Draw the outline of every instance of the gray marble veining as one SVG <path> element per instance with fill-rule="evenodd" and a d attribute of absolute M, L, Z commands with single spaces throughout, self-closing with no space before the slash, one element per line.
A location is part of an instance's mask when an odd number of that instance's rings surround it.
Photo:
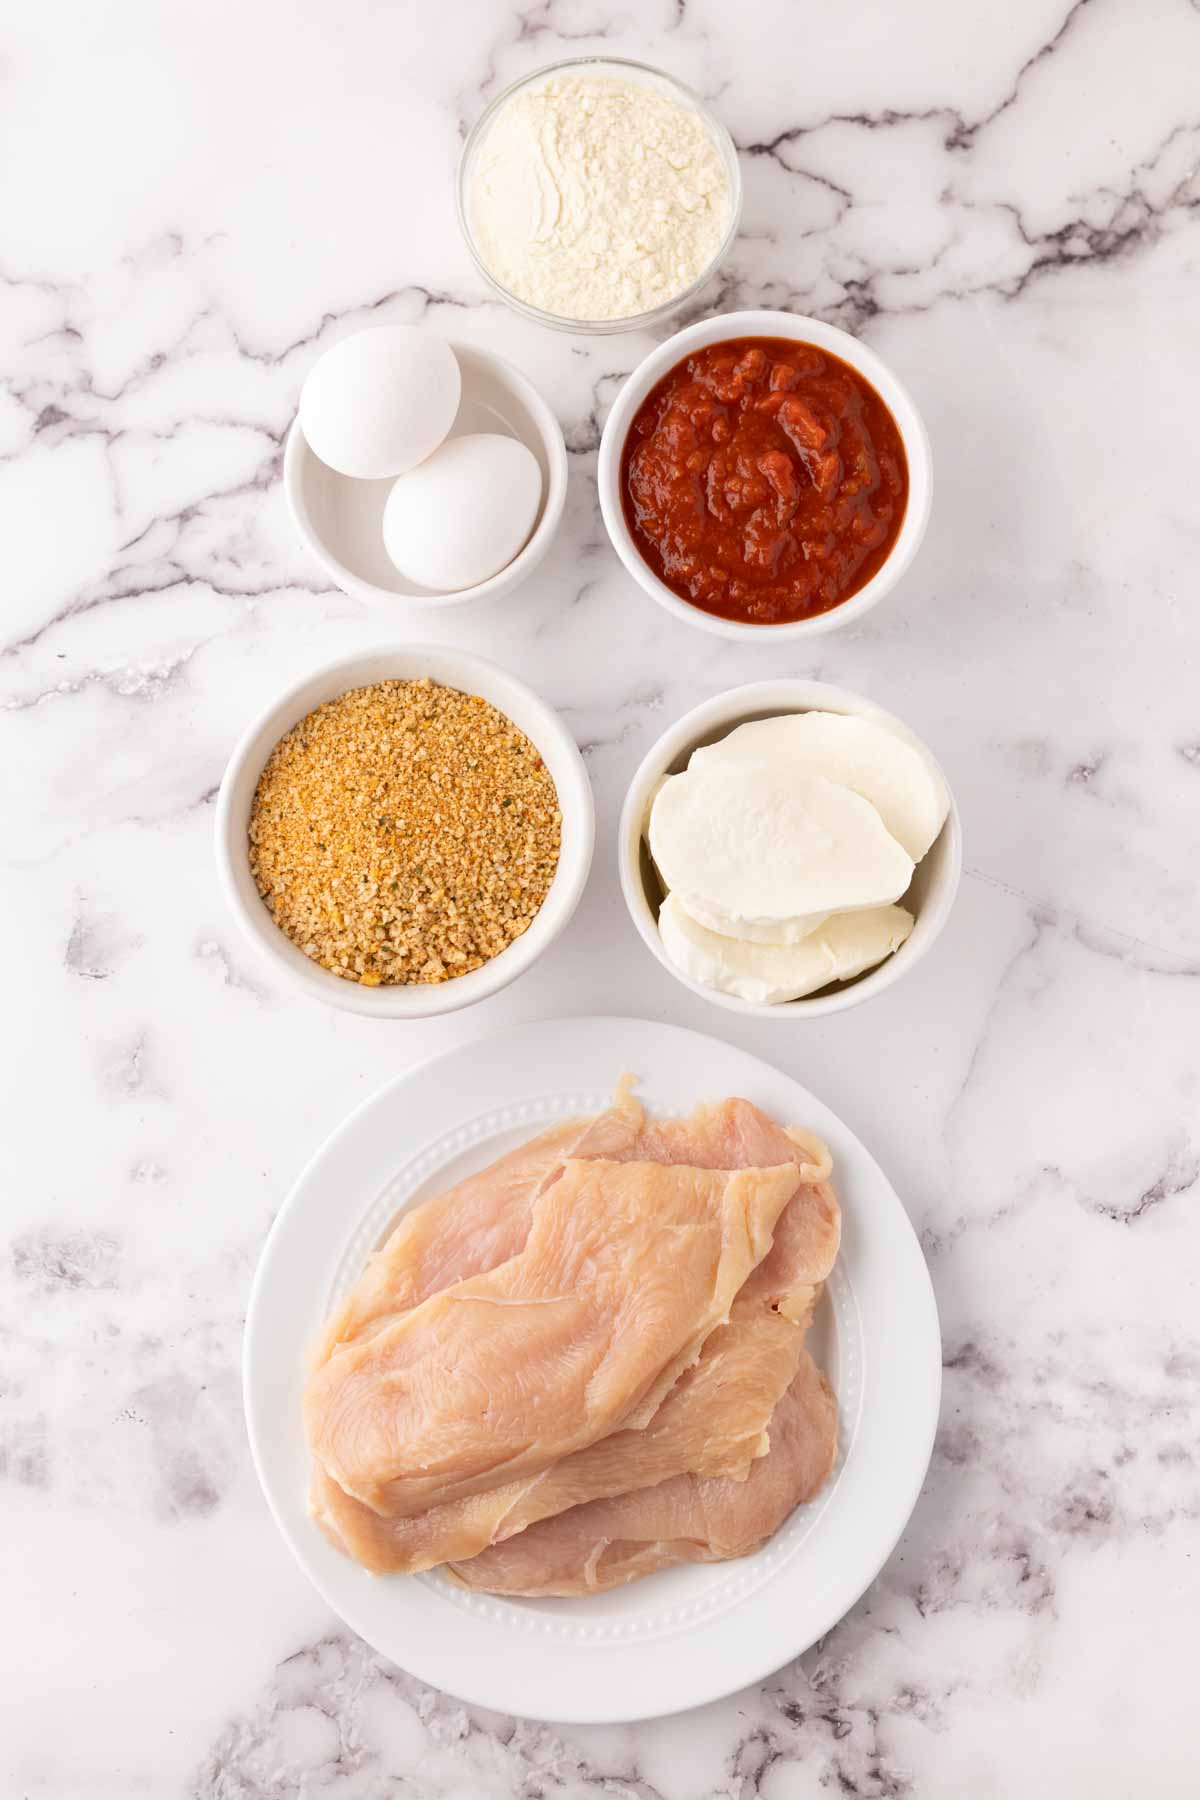
<path fill-rule="evenodd" d="M 0 502 L 6 577 L 0 620 L 0 868 L 10 946 L 0 1283 L 0 1494 L 8 1629 L 0 1674 L 0 1791 L 34 1800 L 283 1799 L 794 1800 L 1195 1794 L 1200 1783 L 1191 1719 L 1200 1514 L 1195 1249 L 1200 1159 L 1200 628 L 1196 615 L 1200 13 L 1186 0 L 1027 0 L 1008 8 L 650 0 L 644 5 L 377 5 L 70 8 L 11 8 L 0 69 L 9 182 L 0 234 Z M 245 1295 L 266 1230 L 297 1169 L 353 1103 L 405 1066 L 514 1021 L 584 1010 L 647 1012 L 729 1036 L 816 1088 L 885 1162 L 923 1238 L 943 1317 L 946 1395 L 932 1470 L 908 1531 L 877 1583 L 826 1640 L 758 1688 L 692 1714 L 631 1728 L 564 1728 L 492 1716 L 427 1689 L 346 1634 L 293 1567 L 258 1494 L 244 1438 L 237 1371 Z M 245 719 L 315 656 L 390 627 L 326 584 L 291 535 L 279 486 L 282 445 L 306 368 L 339 331 L 369 320 L 416 321 L 506 354 L 553 398 L 572 458 L 563 533 L 535 579 L 501 605 L 427 618 L 420 634 L 497 656 L 559 706 L 586 751 L 600 813 L 596 868 L 574 925 L 535 972 L 475 1013 L 392 1030 L 293 1003 L 241 943 L 215 889 L 208 841 L 222 764 Z M 595 501 L 595 453 L 606 409 L 649 338 L 574 339 L 525 324 L 483 290 L 456 235 L 451 180 L 463 130 L 488 97 L 526 68 L 596 47 L 662 64 L 712 97 L 740 147 L 746 194 L 743 234 L 705 307 L 780 306 L 832 318 L 876 344 L 918 396 L 933 436 L 937 492 L 927 545 L 899 591 L 866 620 L 799 654 L 720 644 L 650 608 L 607 548 Z M 612 839 L 625 782 L 656 732 L 717 688 L 783 672 L 820 676 L 872 694 L 916 726 L 944 758 L 965 818 L 968 876 L 937 954 L 871 1007 L 798 1030 L 717 1015 L 657 970 L 622 913 Z"/>

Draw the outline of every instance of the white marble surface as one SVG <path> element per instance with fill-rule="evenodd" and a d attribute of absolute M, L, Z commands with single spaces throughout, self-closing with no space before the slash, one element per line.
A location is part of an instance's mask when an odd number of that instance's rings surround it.
<path fill-rule="evenodd" d="M 1198 1526 L 1196 1199 L 1200 1174 L 1200 620 L 1196 619 L 1200 13 L 1184 0 L 1021 0 L 1009 7 L 648 0 L 648 4 L 416 4 L 48 3 L 7 9 L 0 62 L 0 374 L 2 886 L 8 932 L 0 1285 L 0 1520 L 5 1628 L 0 1656 L 0 1791 L 32 1800 L 275 1800 L 279 1796 L 648 1800 L 1193 1795 Z M 638 1011 L 726 1034 L 814 1086 L 878 1152 L 921 1228 L 943 1312 L 945 1408 L 934 1466 L 908 1533 L 877 1585 L 825 1642 L 761 1687 L 695 1714 L 630 1729 L 558 1729 L 476 1713 L 379 1663 L 330 1616 L 277 1540 L 248 1462 L 239 1401 L 238 1347 L 249 1278 L 272 1216 L 302 1162 L 360 1096 L 419 1059 L 514 1021 L 585 1010 Z M 492 653 L 560 706 L 586 748 L 600 806 L 597 866 L 577 920 L 539 970 L 477 1012 L 407 1029 L 324 1012 L 286 998 L 239 940 L 214 888 L 212 798 L 235 733 L 292 671 L 387 625 L 329 588 L 291 537 L 279 487 L 280 444 L 317 349 L 364 320 L 412 320 L 510 355 L 554 400 L 573 455 L 563 534 L 537 578 L 503 605 L 427 619 L 422 634 Z M 451 183 L 463 126 L 516 73 L 599 43 L 672 69 L 710 94 L 743 149 L 746 219 L 717 302 L 809 309 L 865 334 L 918 393 L 933 436 L 938 487 L 928 542 L 904 586 L 865 623 L 800 654 L 726 646 L 654 610 L 623 575 L 601 532 L 593 487 L 598 420 L 646 342 L 542 333 L 487 298 L 457 237 Z M 612 839 L 622 789 L 653 733 L 703 695 L 784 669 L 857 687 L 905 716 L 941 753 L 965 814 L 968 874 L 948 933 L 916 975 L 866 1008 L 801 1028 L 735 1021 L 680 990 L 644 953 L 618 901 Z"/>

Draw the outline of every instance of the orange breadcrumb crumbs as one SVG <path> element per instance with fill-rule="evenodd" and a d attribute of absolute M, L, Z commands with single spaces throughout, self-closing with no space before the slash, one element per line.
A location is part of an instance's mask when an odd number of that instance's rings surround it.
<path fill-rule="evenodd" d="M 427 681 L 389 680 L 349 692 L 307 714 L 275 747 L 258 781 L 249 824 L 249 861 L 258 890 L 279 928 L 322 968 L 364 985 L 434 983 L 477 969 L 524 933 L 549 892 L 559 857 L 561 816 L 554 782 L 533 743 L 484 699 Z"/>

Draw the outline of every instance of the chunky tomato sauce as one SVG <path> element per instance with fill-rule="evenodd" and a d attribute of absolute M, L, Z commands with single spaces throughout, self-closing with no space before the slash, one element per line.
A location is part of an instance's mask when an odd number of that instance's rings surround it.
<path fill-rule="evenodd" d="M 767 625 L 801 619 L 834 608 L 861 588 L 886 560 L 902 525 L 908 490 L 907 464 L 897 424 L 879 395 L 853 368 L 831 354 L 789 339 L 739 338 L 707 347 L 684 360 L 656 385 L 635 415 L 622 451 L 622 493 L 627 523 L 645 561 L 673 592 L 702 609 L 727 618 Z"/>

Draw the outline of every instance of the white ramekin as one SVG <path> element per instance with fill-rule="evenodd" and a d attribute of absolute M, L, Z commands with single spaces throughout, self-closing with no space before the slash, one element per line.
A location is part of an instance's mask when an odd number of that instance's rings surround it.
<path fill-rule="evenodd" d="M 390 560 L 383 542 L 383 511 L 394 480 L 363 480 L 341 475 L 322 462 L 308 444 L 297 417 L 289 434 L 284 456 L 283 485 L 293 523 L 306 548 L 337 587 L 356 598 L 400 612 L 412 609 L 435 610 L 473 600 L 502 597 L 515 589 L 537 568 L 551 545 L 562 518 L 567 486 L 567 457 L 562 429 L 551 409 L 527 377 L 501 358 L 467 343 L 451 341 L 462 375 L 462 396 L 450 437 L 486 432 L 515 436 L 533 452 L 542 474 L 542 500 L 532 532 L 517 556 L 493 577 L 464 589 L 444 593 L 422 588 L 405 577 Z"/>
<path fill-rule="evenodd" d="M 420 1019 L 457 1010 L 493 995 L 530 967 L 564 929 L 581 897 L 589 871 L 594 841 L 594 808 L 590 783 L 576 743 L 555 712 L 529 688 L 489 660 L 432 645 L 385 644 L 327 661 L 275 700 L 248 728 L 232 753 L 218 796 L 215 837 L 218 873 L 226 898 L 245 936 L 272 966 L 280 981 L 297 993 L 343 1009 L 378 1018 Z M 262 769 L 279 739 L 314 708 L 352 689 L 384 680 L 424 678 L 485 698 L 529 737 L 546 763 L 557 790 L 562 818 L 560 859 L 549 893 L 528 929 L 505 950 L 478 969 L 438 984 L 386 985 L 372 988 L 337 977 L 308 958 L 276 925 L 258 893 L 248 862 L 248 827 L 253 798 Z"/>
<path fill-rule="evenodd" d="M 961 827 L 952 794 L 949 812 L 939 837 L 919 864 L 910 888 L 900 902 L 915 916 L 913 930 L 898 951 L 856 979 L 795 1000 L 774 1004 L 748 1001 L 711 988 L 685 975 L 666 955 L 656 921 L 662 890 L 643 837 L 650 806 L 661 778 L 684 769 L 693 750 L 722 738 L 743 722 L 782 714 L 819 710 L 883 719 L 911 737 L 909 727 L 869 700 L 834 685 L 813 681 L 783 679 L 745 685 L 721 694 L 691 710 L 659 737 L 635 773 L 625 800 L 618 832 L 618 867 L 623 894 L 633 922 L 650 951 L 678 982 L 725 1010 L 758 1017 L 783 1018 L 819 1017 L 857 1006 L 905 977 L 929 951 L 947 922 L 959 884 L 962 864 Z"/>
<path fill-rule="evenodd" d="M 736 238 L 742 210 L 742 183 L 736 148 L 726 128 L 695 92 L 665 72 L 638 61 L 621 57 L 579 56 L 544 66 L 514 81 L 490 102 L 469 133 L 460 158 L 456 184 L 458 220 L 468 252 L 487 285 L 515 311 L 546 326 L 581 335 L 609 335 L 652 328 L 692 301 L 710 284 Z M 626 81 L 659 92 L 699 115 L 722 158 L 730 186 L 730 216 L 722 242 L 708 265 L 693 281 L 650 310 L 622 318 L 590 321 L 548 312 L 521 299 L 496 279 L 480 254 L 472 224 L 471 187 L 476 162 L 498 113 L 520 92 L 540 85 L 565 73 Z"/>
<path fill-rule="evenodd" d="M 773 310 L 751 310 L 718 315 L 682 329 L 645 357 L 630 375 L 614 401 L 603 432 L 598 458 L 598 491 L 603 518 L 610 540 L 628 572 L 650 597 L 686 623 L 726 638 L 763 643 L 816 636 L 859 620 L 889 592 L 911 565 L 926 531 L 932 498 L 932 459 L 927 431 L 909 392 L 874 352 L 849 334 L 818 319 Z M 901 530 L 884 564 L 855 595 L 829 611 L 791 622 L 761 625 L 721 618 L 683 600 L 661 581 L 642 556 L 626 522 L 621 490 L 621 455 L 632 420 L 653 387 L 690 354 L 724 340 L 758 336 L 784 338 L 813 345 L 845 361 L 871 384 L 892 413 L 900 433 L 908 466 L 908 499 Z"/>

